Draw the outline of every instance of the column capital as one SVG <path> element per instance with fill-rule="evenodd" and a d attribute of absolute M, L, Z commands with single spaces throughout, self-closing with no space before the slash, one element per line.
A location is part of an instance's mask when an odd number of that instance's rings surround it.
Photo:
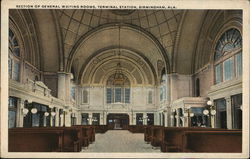
<path fill-rule="evenodd" d="M 225 100 L 228 101 L 230 100 L 231 102 L 231 96 L 227 96 L 226 95 Z"/>

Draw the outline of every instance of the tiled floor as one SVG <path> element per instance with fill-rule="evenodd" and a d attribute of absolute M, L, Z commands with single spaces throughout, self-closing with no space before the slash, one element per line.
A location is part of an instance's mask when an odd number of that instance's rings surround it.
<path fill-rule="evenodd" d="M 160 149 L 153 149 L 151 145 L 144 142 L 144 134 L 140 133 L 130 133 L 129 131 L 125 130 L 110 130 L 103 134 L 96 134 L 95 142 L 89 145 L 88 149 L 83 149 L 82 152 L 141 152 L 160 153 Z"/>

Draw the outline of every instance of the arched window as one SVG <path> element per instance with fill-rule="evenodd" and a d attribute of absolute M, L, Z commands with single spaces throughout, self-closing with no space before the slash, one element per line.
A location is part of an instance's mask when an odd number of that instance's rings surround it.
<path fill-rule="evenodd" d="M 197 78 L 195 84 L 195 88 L 196 92 L 195 90 L 196 97 L 199 97 L 200 95 L 200 82 L 199 78 Z"/>
<path fill-rule="evenodd" d="M 242 75 L 242 38 L 240 33 L 237 29 L 233 28 L 228 30 L 224 33 L 222 35 L 218 41 L 215 48 L 214 62 L 215 68 L 215 84 L 217 84 L 226 81 L 239 77 Z"/>
<path fill-rule="evenodd" d="M 8 64 L 9 78 L 14 80 L 16 81 L 20 81 L 20 55 L 21 57 L 20 50 L 20 46 L 18 42 L 18 40 L 16 36 L 12 30 L 10 28 L 9 30 L 9 55 Z"/>
<path fill-rule="evenodd" d="M 110 76 L 107 81 L 106 99 L 106 100 L 108 104 L 115 103 L 130 103 L 130 82 L 128 78 L 123 74 L 119 73 L 117 73 Z"/>
<path fill-rule="evenodd" d="M 160 88 L 160 101 L 162 101 L 166 99 L 166 89 L 167 79 L 167 75 L 165 73 L 165 69 L 163 69 L 161 79 L 161 81 L 160 85 L 161 83 Z"/>

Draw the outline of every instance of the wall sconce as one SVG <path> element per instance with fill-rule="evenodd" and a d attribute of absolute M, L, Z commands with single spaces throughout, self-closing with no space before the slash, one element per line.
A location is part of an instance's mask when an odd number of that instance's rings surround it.
<path fill-rule="evenodd" d="M 46 117 L 50 115 L 48 114 L 50 113 L 46 112 L 44 114 Z"/>
<path fill-rule="evenodd" d="M 38 108 L 32 108 L 31 111 L 32 114 L 36 114 L 38 110 L 36 109 Z"/>
<path fill-rule="evenodd" d="M 51 114 L 53 117 L 57 114 L 55 112 L 51 112 Z"/>
<path fill-rule="evenodd" d="M 23 108 L 22 111 L 24 116 L 26 116 L 28 114 L 29 110 L 27 108 Z"/>

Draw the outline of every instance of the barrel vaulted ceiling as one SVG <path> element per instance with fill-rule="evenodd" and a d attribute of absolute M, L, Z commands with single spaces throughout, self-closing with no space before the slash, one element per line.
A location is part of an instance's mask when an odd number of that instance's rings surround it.
<path fill-rule="evenodd" d="M 171 56 L 178 27 L 180 21 L 183 13 L 183 11 L 175 10 L 71 10 L 67 9 L 65 10 L 56 10 L 56 15 L 59 20 L 64 48 L 64 53 L 66 61 L 71 61 L 68 67 L 74 68 L 74 73 L 79 82 L 84 81 L 82 76 L 86 72 L 85 67 L 90 59 L 89 57 L 92 57 L 102 50 L 115 49 L 121 48 L 130 52 L 136 52 L 144 55 L 141 55 L 141 59 L 147 59 L 152 66 L 150 72 L 154 72 L 154 76 L 160 77 L 160 73 L 163 67 L 170 64 Z M 150 81 L 153 79 L 146 79 L 143 81 Z"/>
<path fill-rule="evenodd" d="M 172 52 L 176 34 L 178 27 L 183 11 L 177 10 L 129 10 L 124 12 L 120 12 L 116 10 L 73 10 L 67 9 L 65 10 L 57 10 L 57 14 L 59 18 L 62 33 L 64 44 L 64 51 L 65 55 L 69 54 L 72 48 L 79 39 L 83 35 L 97 27 L 109 23 L 124 23 L 133 25 L 144 29 L 148 32 L 155 36 L 157 39 L 165 49 L 168 54 L 169 58 L 171 58 L 171 52 Z"/>
<path fill-rule="evenodd" d="M 96 84 L 105 83 L 106 75 L 112 73 L 116 65 L 120 60 L 124 70 L 131 79 L 133 84 L 146 84 L 153 85 L 158 83 L 163 68 L 165 67 L 168 73 L 191 74 L 196 70 L 207 64 L 213 51 L 210 43 L 213 42 L 214 36 L 206 36 L 210 34 L 217 35 L 219 28 L 231 19 L 240 25 L 241 22 L 236 18 L 242 16 L 241 12 L 206 10 L 67 10 L 54 10 L 39 9 L 35 10 L 10 10 L 10 26 L 21 30 L 24 41 L 27 40 L 27 36 L 35 38 L 33 47 L 27 52 L 33 53 L 32 57 L 41 56 L 31 63 L 35 65 L 41 63 L 37 66 L 48 75 L 55 74 L 59 71 L 69 72 L 73 71 L 77 83 L 92 83 Z M 92 72 L 87 80 L 85 74 Z M 105 77 L 100 75 L 105 73 Z M 113 54 L 113 57 L 108 56 Z"/>

